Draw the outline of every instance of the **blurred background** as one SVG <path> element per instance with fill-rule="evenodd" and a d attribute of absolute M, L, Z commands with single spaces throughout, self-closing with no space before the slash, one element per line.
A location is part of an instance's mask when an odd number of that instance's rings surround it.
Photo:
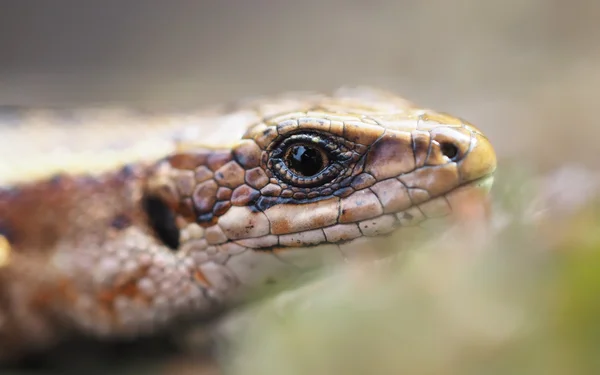
<path fill-rule="evenodd" d="M 600 96 L 600 2 L 591 0 L 427 0 L 219 0 L 153 0 L 55 1 L 1 0 L 0 5 L 0 105 L 55 106 L 119 105 L 171 109 L 194 108 L 252 95 L 273 94 L 293 90 L 330 90 L 342 85 L 371 85 L 389 89 L 425 106 L 457 115 L 476 124 L 490 137 L 501 160 L 500 171 L 523 164 L 541 173 L 582 164 L 597 170 L 600 127 L 596 123 L 596 105 Z M 550 248 L 571 249 L 585 239 L 585 248 L 600 249 L 600 236 L 586 240 L 600 225 L 600 209 L 582 215 L 587 226 L 574 222 L 563 238 L 557 224 L 537 233 L 518 222 L 519 232 L 493 241 L 493 248 L 546 250 Z M 329 342 L 321 336 L 331 325 L 331 318 L 320 325 L 309 319 L 307 327 L 320 327 L 315 336 L 308 336 L 302 350 L 280 355 L 281 362 L 274 367 L 272 353 L 287 349 L 278 329 L 270 337 L 253 336 L 249 346 L 253 358 L 260 358 L 254 372 L 241 365 L 233 374 L 281 374 L 290 369 L 290 357 L 302 364 L 300 353 L 328 353 L 331 347 L 314 346 L 314 342 Z M 560 345 L 521 355 L 523 348 L 538 348 L 537 343 L 565 343 L 562 336 L 552 342 L 544 334 L 510 348 L 509 362 L 518 368 L 486 373 L 524 373 L 530 353 L 544 363 L 529 374 L 573 373 L 580 347 L 572 344 L 573 356 L 548 362 L 544 359 L 570 352 Z M 414 300 L 404 295 L 395 306 L 384 303 L 382 310 L 394 314 L 366 318 L 385 323 L 400 322 L 398 339 L 404 339 L 407 328 L 432 327 L 429 319 L 438 319 L 451 328 L 443 312 L 462 306 L 477 315 L 480 300 L 469 299 L 456 304 L 453 297 L 426 306 L 433 318 L 419 310 L 404 320 L 395 313 Z M 593 333 L 600 307 L 597 302 L 599 278 L 600 257 L 585 258 L 564 273 L 579 283 L 577 287 L 593 305 L 584 319 L 567 313 L 567 323 L 581 322 L 579 332 L 567 324 L 563 331 Z M 507 289 L 521 291 L 523 283 L 544 284 L 548 269 L 532 276 L 530 271 L 550 262 L 529 258 L 525 263 L 520 255 L 504 262 L 512 271 L 497 278 L 512 281 Z M 129 364 L 122 373 L 150 373 L 148 367 L 155 367 L 156 373 L 213 374 L 217 370 L 197 358 L 191 364 L 179 357 L 138 369 L 138 363 Z M 473 348 L 489 342 L 463 328 L 478 320 L 468 318 L 458 331 L 469 334 L 463 347 L 444 341 L 444 345 L 465 351 L 451 356 L 458 360 L 487 353 L 473 352 Z M 90 366 L 85 357 L 74 366 L 71 351 L 61 357 L 70 373 L 107 373 L 103 355 L 94 354 L 96 362 Z M 439 343 L 440 329 L 434 328 L 420 343 L 426 348 L 423 364 L 435 363 L 439 371 L 415 373 L 451 374 L 447 362 L 431 361 L 430 344 Z M 485 327 L 498 327 L 497 307 L 489 305 L 487 288 L 475 296 L 484 295 L 486 312 L 477 316 Z M 438 262 L 432 271 L 441 285 L 446 283 L 445 273 L 462 274 L 463 269 Z M 565 287 L 558 307 L 547 301 L 543 308 L 569 311 L 571 290 Z M 600 334 L 583 338 L 595 365 Z M 361 319 L 339 322 L 345 333 L 365 324 Z M 563 189 L 578 182 L 567 173 L 555 189 Z M 376 354 L 396 356 L 394 341 Z M 527 200 L 510 199 L 511 208 L 525 208 Z M 141 352 L 141 357 L 158 359 L 159 350 Z M 553 244 L 538 241 L 545 234 L 554 233 Z M 363 374 L 354 366 L 352 371 L 323 373 Z M 548 370 L 560 361 L 564 372 Z M 464 284 L 480 285 L 480 275 Z M 336 352 L 352 357 L 358 349 Z M 372 342 L 342 338 L 342 343 Z M 487 270 L 497 263 L 495 259 L 479 270 Z M 466 371 L 457 365 L 455 373 L 484 373 Z M 388 325 L 366 332 L 386 332 Z M 271 343 L 264 351 L 255 342 Z M 380 299 L 396 302 L 386 293 Z M 423 275 L 426 290 L 431 279 Z M 556 186 L 556 180 L 548 179 L 548 185 Z M 458 337 L 453 330 L 448 337 Z M 481 367 L 490 369 L 484 360 Z"/>
<path fill-rule="evenodd" d="M 560 163 L 573 161 L 594 164 L 597 154 L 595 141 L 600 131 L 594 120 L 595 104 L 600 96 L 600 2 L 589 0 L 514 0 L 492 1 L 468 0 L 222 0 L 218 1 L 194 0 L 112 0 L 98 1 L 56 0 L 44 3 L 30 0 L 2 0 L 0 15 L 0 105 L 64 105 L 109 104 L 142 105 L 156 108 L 195 107 L 251 95 L 275 93 L 291 90 L 328 90 L 342 85 L 365 84 L 391 89 L 423 105 L 457 114 L 480 126 L 492 138 L 501 157 L 524 160 L 546 170 Z"/>

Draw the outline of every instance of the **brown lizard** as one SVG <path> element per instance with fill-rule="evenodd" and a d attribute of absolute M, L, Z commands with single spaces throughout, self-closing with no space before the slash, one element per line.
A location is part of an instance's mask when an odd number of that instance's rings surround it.
<path fill-rule="evenodd" d="M 46 347 L 75 333 L 114 338 L 148 335 L 185 317 L 207 315 L 243 297 L 250 290 L 300 272 L 309 264 L 339 263 L 357 254 L 356 241 L 418 226 L 429 219 L 450 214 L 465 190 L 490 190 L 497 161 L 490 142 L 477 128 L 462 119 L 419 107 L 390 93 L 365 88 L 339 90 L 331 94 L 299 94 L 253 99 L 231 106 L 195 113 L 160 115 L 147 112 L 96 110 L 14 110 L 0 119 L 0 359 Z"/>

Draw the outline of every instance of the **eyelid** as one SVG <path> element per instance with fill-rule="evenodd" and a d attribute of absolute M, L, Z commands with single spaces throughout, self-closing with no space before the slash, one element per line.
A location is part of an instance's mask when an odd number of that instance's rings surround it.
<path fill-rule="evenodd" d="M 308 144 L 313 144 L 325 146 L 328 144 L 332 144 L 333 142 L 325 136 L 315 133 L 296 133 L 294 134 L 289 134 L 284 138 L 279 140 L 275 140 L 270 148 L 274 151 L 279 150 L 290 144 L 298 142 L 304 142 Z"/>

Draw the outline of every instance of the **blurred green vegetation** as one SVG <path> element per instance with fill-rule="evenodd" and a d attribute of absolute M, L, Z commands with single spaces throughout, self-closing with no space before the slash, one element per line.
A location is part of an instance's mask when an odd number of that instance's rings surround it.
<path fill-rule="evenodd" d="M 569 211 L 544 211 L 546 215 L 537 215 L 532 207 L 539 189 L 525 169 L 511 168 L 496 184 L 492 227 L 484 229 L 485 237 L 473 230 L 459 231 L 438 241 L 428 241 L 404 256 L 403 261 L 376 268 L 350 266 L 340 270 L 309 293 L 300 294 L 283 309 L 277 298 L 258 309 L 255 319 L 223 361 L 226 373 L 235 375 L 404 374 L 600 374 L 600 199 L 595 198 Z M 508 216 L 504 223 L 498 217 Z"/>

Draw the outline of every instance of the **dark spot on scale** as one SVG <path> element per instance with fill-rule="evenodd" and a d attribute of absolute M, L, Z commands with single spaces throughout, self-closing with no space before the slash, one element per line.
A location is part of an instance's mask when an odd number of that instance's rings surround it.
<path fill-rule="evenodd" d="M 166 204 L 162 199 L 154 196 L 148 196 L 143 199 L 142 204 L 145 212 L 146 212 L 149 224 L 161 242 L 172 250 L 177 250 L 180 244 L 179 237 L 179 230 L 176 224 L 175 218 L 175 214 Z"/>
<path fill-rule="evenodd" d="M 268 196 L 259 196 L 255 199 L 249 202 L 248 206 L 252 212 L 266 211 L 265 210 L 276 205 L 283 204 L 303 204 L 316 202 L 329 199 L 332 197 L 326 195 L 324 196 L 319 195 L 311 198 L 295 199 L 291 197 L 284 197 L 280 196 L 276 197 Z M 354 191 L 351 188 L 350 191 Z"/>
<path fill-rule="evenodd" d="M 271 285 L 276 284 L 276 280 L 273 278 L 270 277 L 265 280 L 265 285 Z"/>
<path fill-rule="evenodd" d="M 118 230 L 122 230 L 127 228 L 127 227 L 131 226 L 132 222 L 131 220 L 127 215 L 123 214 L 119 214 L 114 218 L 113 219 L 110 225 L 114 228 Z"/>
<path fill-rule="evenodd" d="M 200 215 L 197 217 L 197 221 L 201 223 L 211 222 L 213 219 L 214 215 L 211 213 L 207 213 L 205 214 Z"/>
<path fill-rule="evenodd" d="M 215 174 L 215 178 L 219 179 L 223 179 L 224 177 L 223 173 L 222 172 L 218 172 Z"/>
<path fill-rule="evenodd" d="M 256 202 L 253 207 L 258 211 L 263 211 L 278 204 L 280 204 L 288 201 L 287 199 L 279 198 L 281 197 L 276 197 L 260 196 L 256 201 Z"/>
<path fill-rule="evenodd" d="M 412 220 L 414 217 L 413 215 L 407 212 L 406 211 L 403 215 L 404 218 L 408 220 Z"/>
<path fill-rule="evenodd" d="M 352 182 L 354 177 L 348 177 L 339 182 L 339 183 L 341 187 L 346 187 L 350 186 Z"/>
<path fill-rule="evenodd" d="M 124 178 L 128 178 L 133 176 L 135 173 L 135 169 L 133 165 L 129 164 L 128 164 L 124 166 L 123 166 L 119 172 L 120 177 Z"/>
<path fill-rule="evenodd" d="M 354 191 L 355 190 L 350 187 L 344 187 L 346 188 L 341 188 L 333 192 L 333 195 L 340 197 L 346 197 L 353 193 Z"/>
<path fill-rule="evenodd" d="M 264 130 L 263 130 L 262 134 L 263 136 L 267 136 L 270 133 L 271 129 L 272 128 L 268 128 Z"/>

